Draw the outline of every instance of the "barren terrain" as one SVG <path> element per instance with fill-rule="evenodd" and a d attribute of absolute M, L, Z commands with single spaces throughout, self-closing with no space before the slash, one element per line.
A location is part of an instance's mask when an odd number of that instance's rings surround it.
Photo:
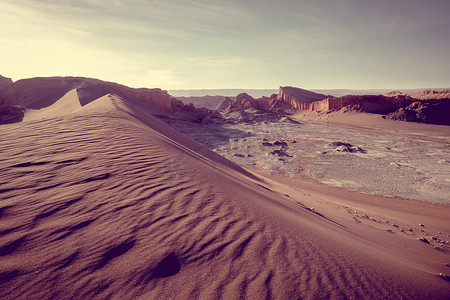
<path fill-rule="evenodd" d="M 216 125 L 201 125 L 179 121 L 170 123 L 178 129 L 225 157 L 245 167 L 259 166 L 271 173 L 279 173 L 291 176 L 303 174 L 328 185 L 366 193 L 392 197 L 399 197 L 449 205 L 450 201 L 450 127 L 384 120 L 379 116 L 367 114 L 352 114 L 320 115 L 311 113 L 300 113 L 296 118 L 302 123 L 296 123 L 286 119 L 276 122 L 265 122 Z"/>
<path fill-rule="evenodd" d="M 330 163 L 340 166 L 359 164 L 359 168 L 376 168 L 375 160 L 385 162 L 388 173 L 378 184 L 387 184 L 396 176 L 413 176 L 400 182 L 414 185 L 421 167 L 412 151 L 403 153 L 408 146 L 430 146 L 421 152 L 433 166 L 447 153 L 440 136 L 409 139 L 402 135 L 388 134 L 379 136 L 370 131 L 357 131 L 339 126 L 330 127 L 321 123 L 297 123 L 288 122 L 217 126 L 175 121 L 174 125 L 243 166 L 236 164 L 182 134 L 155 117 L 155 107 L 131 98 L 108 94 L 81 107 L 61 103 L 76 103 L 75 93 L 65 96 L 46 109 L 35 112 L 29 121 L 1 126 L 0 193 L 0 299 L 98 298 L 193 299 L 324 299 L 446 299 L 450 292 L 449 267 L 450 206 L 363 194 L 322 185 L 310 179 L 297 176 L 307 169 L 311 178 L 334 179 L 343 187 L 354 188 L 356 181 L 373 194 L 382 194 L 384 190 L 369 182 L 377 177 L 352 167 L 357 176 L 348 171 L 327 174 Z M 427 175 L 447 189 L 444 173 L 449 169 L 444 161 L 441 169 Z M 442 187 L 433 183 L 424 186 L 438 196 L 425 201 L 441 202 Z M 335 151 L 346 147 L 365 150 L 358 153 Z M 335 141 L 353 144 L 328 146 Z M 398 188 L 397 192 L 409 193 L 408 189 Z M 386 151 L 386 146 L 401 151 Z"/>

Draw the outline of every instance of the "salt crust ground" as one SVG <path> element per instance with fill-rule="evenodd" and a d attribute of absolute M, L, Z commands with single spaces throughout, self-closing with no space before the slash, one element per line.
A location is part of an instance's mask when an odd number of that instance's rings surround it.
<path fill-rule="evenodd" d="M 299 185 L 295 181 L 282 183 L 277 177 L 265 178 L 245 170 L 179 133 L 153 117 L 146 107 L 110 95 L 97 100 L 71 114 L 1 127 L 0 196 L 0 299 L 92 298 L 195 299 L 324 299 L 445 299 L 450 293 L 449 282 L 435 274 L 450 269 L 444 265 L 450 256 L 444 246 L 432 241 L 432 245 L 417 241 L 417 236 L 449 235 L 449 207 L 391 201 L 389 206 L 380 198 L 342 191 L 328 191 L 306 181 Z M 418 226 L 419 219 L 425 226 Z"/>
<path fill-rule="evenodd" d="M 171 121 L 171 125 L 223 156 L 244 167 L 260 166 L 270 173 L 284 174 L 291 176 L 301 173 L 328 185 L 366 193 L 392 197 L 399 197 L 449 205 L 450 201 L 450 127 L 421 124 L 401 124 L 405 122 L 382 120 L 380 116 L 362 114 L 345 114 L 321 115 L 304 113 L 296 117 L 302 124 L 293 123 L 287 120 L 277 122 L 228 124 L 224 125 L 201 125 L 179 121 Z M 337 146 L 329 146 L 334 142 L 341 142 L 351 144 L 364 150 L 356 153 L 340 152 Z M 287 145 L 269 145 L 278 141 Z"/>

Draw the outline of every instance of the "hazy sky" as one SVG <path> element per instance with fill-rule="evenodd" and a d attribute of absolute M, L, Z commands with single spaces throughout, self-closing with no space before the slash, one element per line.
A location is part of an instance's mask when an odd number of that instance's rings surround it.
<path fill-rule="evenodd" d="M 165 89 L 229 88 L 276 88 L 282 84 L 306 88 L 403 88 L 450 87 L 450 0 L 207 0 L 0 0 L 0 74 L 17 79 L 41 76 L 84 76 L 113 81 L 135 87 L 159 87 Z"/>

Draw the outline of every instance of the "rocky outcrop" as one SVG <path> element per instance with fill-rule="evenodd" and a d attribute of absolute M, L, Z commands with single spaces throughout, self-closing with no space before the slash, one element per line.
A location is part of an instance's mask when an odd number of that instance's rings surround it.
<path fill-rule="evenodd" d="M 286 86 L 279 88 L 279 93 L 276 99 L 282 100 L 297 109 L 301 109 L 300 107 L 300 103 L 310 103 L 322 100 L 326 98 L 333 97 L 322 94 L 319 94 L 314 92 L 294 87 Z"/>
<path fill-rule="evenodd" d="M 202 107 L 214 110 L 226 97 L 224 96 L 211 96 L 208 95 L 204 96 L 198 96 L 180 97 L 176 97 L 177 99 L 182 101 L 185 104 L 190 104 L 192 103 L 195 107 L 200 108 Z"/>
<path fill-rule="evenodd" d="M 70 90 L 77 89 L 79 97 L 80 103 L 83 106 L 111 92 L 123 97 L 131 97 L 138 101 L 149 105 L 166 113 L 173 114 L 174 103 L 174 99 L 165 92 L 159 89 L 135 89 L 114 83 L 89 78 L 73 77 L 52 77 L 48 78 L 35 78 L 20 80 L 0 91 L 0 106 L 20 106 L 25 108 L 38 109 L 50 106 L 63 96 Z"/>
<path fill-rule="evenodd" d="M 445 125 L 450 125 L 450 99 L 441 99 L 443 100 L 416 101 L 406 107 L 403 107 L 394 112 L 390 113 L 385 117 L 388 119 L 415 122 L 432 124 Z"/>
<path fill-rule="evenodd" d="M 277 95 L 275 94 L 270 97 L 263 97 L 256 99 L 245 93 L 241 93 L 233 99 L 227 98 L 222 101 L 216 108 L 219 111 L 226 122 L 268 122 L 280 120 L 292 122 L 293 121 L 286 117 L 286 110 L 292 110 L 292 106 L 288 105 L 281 100 L 277 100 Z"/>
<path fill-rule="evenodd" d="M 170 95 L 167 92 L 157 88 L 152 89 L 144 88 L 132 88 L 115 83 L 102 81 L 97 79 L 77 77 L 51 77 L 49 78 L 35 78 L 20 80 L 4 88 L 0 93 L 0 107 L 8 106 L 21 107 L 25 109 L 41 109 L 51 106 L 68 92 L 72 90 L 76 89 L 81 106 L 83 106 L 105 95 L 112 93 L 117 95 L 125 99 L 134 100 L 144 104 L 154 110 L 156 114 L 183 118 L 194 121 L 203 122 L 208 122 L 221 117 L 219 113 L 206 109 L 198 109 L 191 105 L 186 105 L 181 102 Z"/>
<path fill-rule="evenodd" d="M 215 110 L 220 111 L 224 111 L 228 109 L 232 104 L 233 100 L 228 97 L 224 97 L 226 98 L 220 102 L 215 108 Z"/>
<path fill-rule="evenodd" d="M 402 96 L 388 97 L 381 95 L 350 95 L 336 98 L 328 98 L 324 100 L 312 103 L 311 102 L 310 110 L 315 111 L 336 111 L 345 108 L 348 110 L 379 114 L 387 114 L 412 103 L 412 101 L 407 97 Z"/>
<path fill-rule="evenodd" d="M 6 124 L 10 124 L 20 122 L 23 120 L 24 116 L 24 109 L 17 107 L 6 106 L 4 107 L 0 107 L 0 125 Z"/>
<path fill-rule="evenodd" d="M 263 97 L 256 99 L 246 93 L 239 94 L 235 99 L 231 100 L 228 98 L 221 102 L 216 109 L 223 111 L 247 110 L 252 109 L 260 112 L 283 113 L 290 111 L 311 109 L 311 103 L 330 97 L 322 94 L 318 94 L 313 92 L 298 88 L 290 87 L 279 87 L 279 94 L 274 94 L 269 97 Z"/>
<path fill-rule="evenodd" d="M 8 78 L 0 75 L 0 91 L 4 89 L 6 87 L 12 84 L 13 84 L 13 82 L 11 78 Z"/>
<path fill-rule="evenodd" d="M 279 88 L 279 93 L 276 98 L 276 102 L 272 103 L 272 107 L 278 106 L 284 109 L 301 110 L 311 110 L 311 104 L 324 99 L 333 97 L 298 88 L 287 86 Z"/>

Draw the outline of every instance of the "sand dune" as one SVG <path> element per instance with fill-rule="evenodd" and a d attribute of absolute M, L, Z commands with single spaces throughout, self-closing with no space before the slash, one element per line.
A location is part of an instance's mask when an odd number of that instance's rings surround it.
<path fill-rule="evenodd" d="M 449 256 L 447 250 L 438 251 L 430 245 L 417 241 L 417 223 L 413 229 L 416 235 L 385 231 L 380 223 L 361 224 L 355 221 L 358 213 L 337 194 L 333 196 L 271 181 L 241 168 L 183 135 L 151 115 L 148 108 L 136 101 L 109 94 L 86 105 L 73 113 L 45 119 L 1 126 L 0 241 L 0 299 L 90 298 L 199 299 L 316 299 L 323 298 L 346 299 L 445 299 L 450 293 L 450 283 L 435 274 L 445 271 Z M 448 208 L 426 206 L 421 214 L 434 210 L 444 212 L 426 231 L 439 230 L 450 235 Z M 416 220 L 410 212 L 402 212 L 392 217 L 402 217 L 405 226 Z M 64 100 L 70 102 L 76 98 L 73 90 Z"/>
<path fill-rule="evenodd" d="M 51 118 L 71 113 L 82 107 L 79 99 L 77 89 L 73 89 L 65 94 L 63 97 L 58 100 L 53 104 L 47 107 L 40 109 L 34 110 L 36 109 L 28 109 L 25 113 L 23 121 L 35 120 L 47 118 Z"/>

